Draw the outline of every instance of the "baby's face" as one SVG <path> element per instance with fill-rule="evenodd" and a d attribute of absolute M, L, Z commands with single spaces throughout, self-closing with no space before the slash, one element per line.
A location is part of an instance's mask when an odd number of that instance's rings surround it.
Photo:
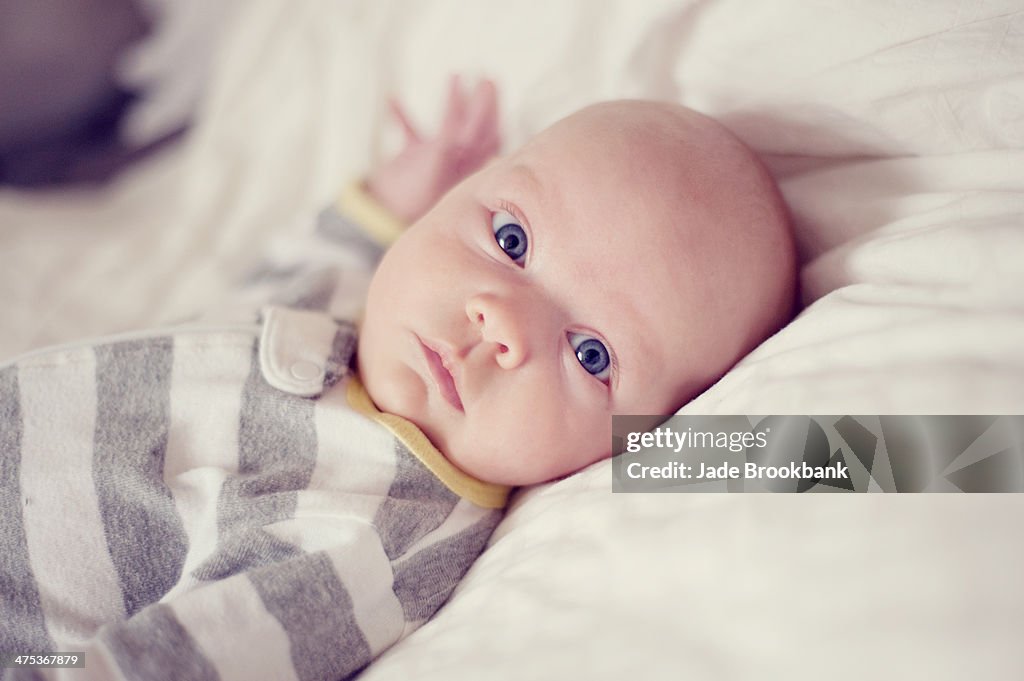
<path fill-rule="evenodd" d="M 699 196 L 679 200 L 682 176 L 667 169 L 658 149 L 637 147 L 641 140 L 612 140 L 592 123 L 575 121 L 554 126 L 516 154 L 493 163 L 455 188 L 385 254 L 371 286 L 359 342 L 358 360 L 361 377 L 377 407 L 413 421 L 456 466 L 483 480 L 512 485 L 534 484 L 572 472 L 611 454 L 611 414 L 668 414 L 716 378 L 734 343 L 715 337 L 724 328 L 704 306 L 716 263 L 702 257 L 700 243 L 715 226 L 715 217 Z"/>

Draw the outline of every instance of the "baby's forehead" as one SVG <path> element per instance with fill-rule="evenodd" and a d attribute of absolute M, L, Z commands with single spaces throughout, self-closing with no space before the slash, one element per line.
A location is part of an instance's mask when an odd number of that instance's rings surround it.
<path fill-rule="evenodd" d="M 629 260 L 662 258 L 682 247 L 690 238 L 684 232 L 701 227 L 708 221 L 703 204 L 689 196 L 679 182 L 660 173 L 636 169 L 607 158 L 602 169 L 582 156 L 557 155 L 540 161 L 526 155 L 512 158 L 495 172 L 489 187 L 498 197 L 510 199 L 522 213 L 529 229 L 533 232 L 534 246 L 548 257 L 557 257 L 568 262 L 611 264 Z"/>
<path fill-rule="evenodd" d="M 740 143 L 716 123 L 700 115 L 678 107 L 612 105 L 591 107 L 558 122 L 532 139 L 511 157 L 512 162 L 519 160 L 555 175 L 571 177 L 574 190 L 607 193 L 628 199 L 668 204 L 681 199 L 696 200 L 725 190 L 734 191 L 740 189 L 747 153 Z"/>
<path fill-rule="evenodd" d="M 620 100 L 595 104 L 584 108 L 558 121 L 534 137 L 526 146 L 566 145 L 603 145 L 612 152 L 641 154 L 666 149 L 678 150 L 682 147 L 701 148 L 709 142 L 722 143 L 728 135 L 724 128 L 714 120 L 695 111 L 672 103 L 638 100 Z"/>
<path fill-rule="evenodd" d="M 712 120 L 675 104 L 628 101 L 593 105 L 551 126 L 500 164 L 501 177 L 529 195 L 527 220 L 538 230 L 536 246 L 543 246 L 552 260 L 556 258 L 570 264 L 581 276 L 600 277 L 607 281 L 626 280 L 633 289 L 659 289 L 672 279 L 712 276 L 716 263 L 729 253 L 720 241 L 734 239 L 726 225 L 747 211 L 750 165 L 745 147 Z"/>

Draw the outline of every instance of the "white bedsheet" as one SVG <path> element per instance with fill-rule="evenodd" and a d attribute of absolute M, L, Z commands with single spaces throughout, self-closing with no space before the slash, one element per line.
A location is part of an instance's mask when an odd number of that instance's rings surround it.
<path fill-rule="evenodd" d="M 466 2 L 262 1 L 248 3 L 222 44 L 200 122 L 182 148 L 155 159 L 99 193 L 0 194 L 0 358 L 37 345 L 176 318 L 206 304 L 270 237 L 311 216 L 343 180 L 358 173 L 396 140 L 385 120 L 384 95 L 397 91 L 424 123 L 435 120 L 448 73 L 489 74 L 499 81 L 508 147 L 590 100 L 627 96 L 675 99 L 718 117 L 767 157 L 791 206 L 798 234 L 804 311 L 682 413 L 1024 413 L 1024 5 L 1018 0 L 911 3 L 779 0 Z M 368 669 L 365 679 L 642 678 L 1022 678 L 1024 668 L 1017 644 L 1024 631 L 1022 499 L 1019 495 L 909 496 L 611 495 L 609 465 L 603 462 L 571 478 L 522 493 L 485 553 L 438 616 Z"/>

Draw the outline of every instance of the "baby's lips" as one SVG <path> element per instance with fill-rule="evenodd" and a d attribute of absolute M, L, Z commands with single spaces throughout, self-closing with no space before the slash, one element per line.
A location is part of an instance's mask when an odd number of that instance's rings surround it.
<path fill-rule="evenodd" d="M 449 369 L 452 361 L 420 339 L 420 343 L 423 350 L 429 372 L 441 396 L 456 410 L 462 412 L 464 409 L 453 372 Z"/>

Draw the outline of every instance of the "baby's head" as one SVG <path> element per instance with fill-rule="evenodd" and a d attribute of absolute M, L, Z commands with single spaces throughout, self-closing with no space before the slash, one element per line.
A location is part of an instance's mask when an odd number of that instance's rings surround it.
<path fill-rule="evenodd" d="M 534 484 L 572 472 L 612 454 L 611 414 L 670 414 L 705 389 L 790 317 L 794 290 L 795 256 L 784 205 L 768 173 L 739 141 L 713 120 L 677 105 L 622 100 L 591 106 L 552 125 L 511 156 L 499 159 L 457 185 L 386 252 L 371 285 L 358 348 L 358 371 L 378 408 L 410 419 L 458 467 L 482 480 L 512 485 Z"/>

